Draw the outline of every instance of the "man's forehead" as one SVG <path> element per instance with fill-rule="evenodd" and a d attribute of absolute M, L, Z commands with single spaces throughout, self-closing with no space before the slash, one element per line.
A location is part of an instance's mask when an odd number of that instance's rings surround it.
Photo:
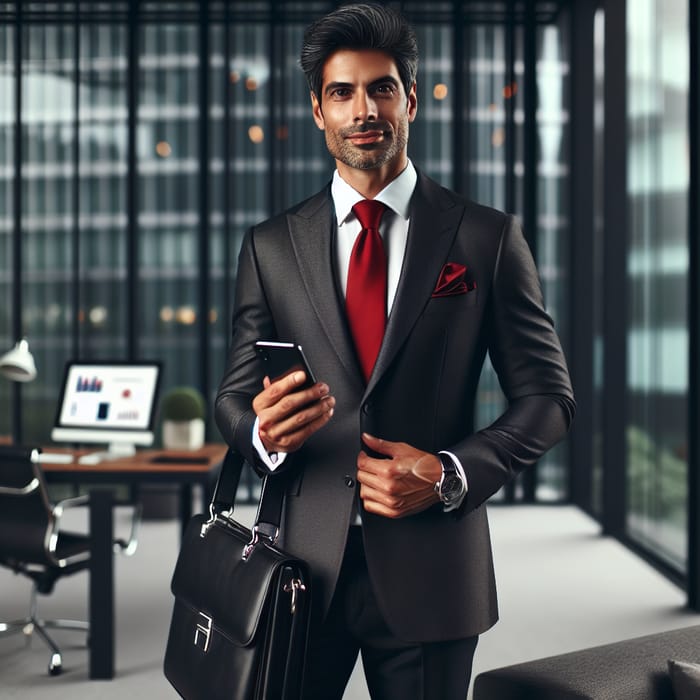
<path fill-rule="evenodd" d="M 363 81 L 372 82 L 388 76 L 394 77 L 399 81 L 400 77 L 395 61 L 391 55 L 383 51 L 372 49 L 339 49 L 328 56 L 323 66 L 323 84 L 330 82 L 344 82 L 353 83 L 360 75 Z"/>

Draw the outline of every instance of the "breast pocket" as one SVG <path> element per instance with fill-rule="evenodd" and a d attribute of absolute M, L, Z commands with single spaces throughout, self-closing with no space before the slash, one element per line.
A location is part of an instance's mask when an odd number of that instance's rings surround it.
<path fill-rule="evenodd" d="M 424 312 L 425 315 L 436 315 L 447 316 L 468 311 L 477 305 L 478 297 L 478 290 L 474 289 L 466 293 L 440 297 L 432 297 L 429 301 Z"/>

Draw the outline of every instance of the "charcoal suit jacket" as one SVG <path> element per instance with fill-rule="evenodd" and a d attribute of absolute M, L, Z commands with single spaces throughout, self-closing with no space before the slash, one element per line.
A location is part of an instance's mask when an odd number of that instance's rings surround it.
<path fill-rule="evenodd" d="M 363 431 L 391 441 L 402 441 L 429 452 L 450 451 L 462 461 L 468 482 L 468 493 L 460 509 L 446 513 L 440 503 L 419 514 L 395 520 L 361 512 L 368 569 L 383 615 L 398 638 L 424 642 L 463 638 L 481 633 L 497 621 L 496 589 L 485 501 L 565 435 L 574 413 L 574 399 L 564 356 L 543 302 L 538 276 L 528 247 L 514 218 L 460 197 L 420 173 L 410 206 L 410 222 L 403 266 L 385 335 L 371 378 L 365 383 L 356 356 L 335 271 L 335 214 L 329 187 L 284 213 L 250 229 L 244 239 L 239 258 L 229 360 L 216 401 L 216 421 L 226 442 L 260 468 L 251 440 L 254 419 L 250 400 L 261 390 L 263 373 L 252 347 L 257 339 L 291 341 L 301 344 L 317 379 L 326 382 L 337 402 L 333 418 L 295 453 L 288 456 L 274 477 L 288 480 L 282 545 L 309 562 L 313 570 L 314 600 L 318 614 L 327 611 L 342 560 L 347 534 L 357 508 L 356 461 Z M 505 412 L 491 426 L 474 433 L 476 387 L 487 351 L 508 403 Z"/>

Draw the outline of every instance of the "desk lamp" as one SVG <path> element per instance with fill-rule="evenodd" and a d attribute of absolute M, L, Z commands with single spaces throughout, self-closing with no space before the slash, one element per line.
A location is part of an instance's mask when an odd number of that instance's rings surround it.
<path fill-rule="evenodd" d="M 20 382 L 25 382 L 32 381 L 37 376 L 37 371 L 34 359 L 29 349 L 27 340 L 23 338 L 15 346 L 15 347 L 0 357 L 0 374 L 13 381 Z"/>

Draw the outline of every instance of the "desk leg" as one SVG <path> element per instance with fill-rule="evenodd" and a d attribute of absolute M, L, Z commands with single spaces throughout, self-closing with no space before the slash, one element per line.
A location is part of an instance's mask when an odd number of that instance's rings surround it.
<path fill-rule="evenodd" d="M 91 551 L 89 594 L 90 654 L 89 673 L 90 679 L 112 679 L 114 675 L 114 651 L 115 643 L 114 620 L 113 506 L 114 496 L 112 491 L 96 489 L 90 492 L 90 517 Z"/>
<path fill-rule="evenodd" d="M 187 525 L 192 515 L 192 500 L 193 494 L 192 485 L 188 483 L 180 484 L 180 514 L 181 536 L 181 541 L 183 539 Z"/>

